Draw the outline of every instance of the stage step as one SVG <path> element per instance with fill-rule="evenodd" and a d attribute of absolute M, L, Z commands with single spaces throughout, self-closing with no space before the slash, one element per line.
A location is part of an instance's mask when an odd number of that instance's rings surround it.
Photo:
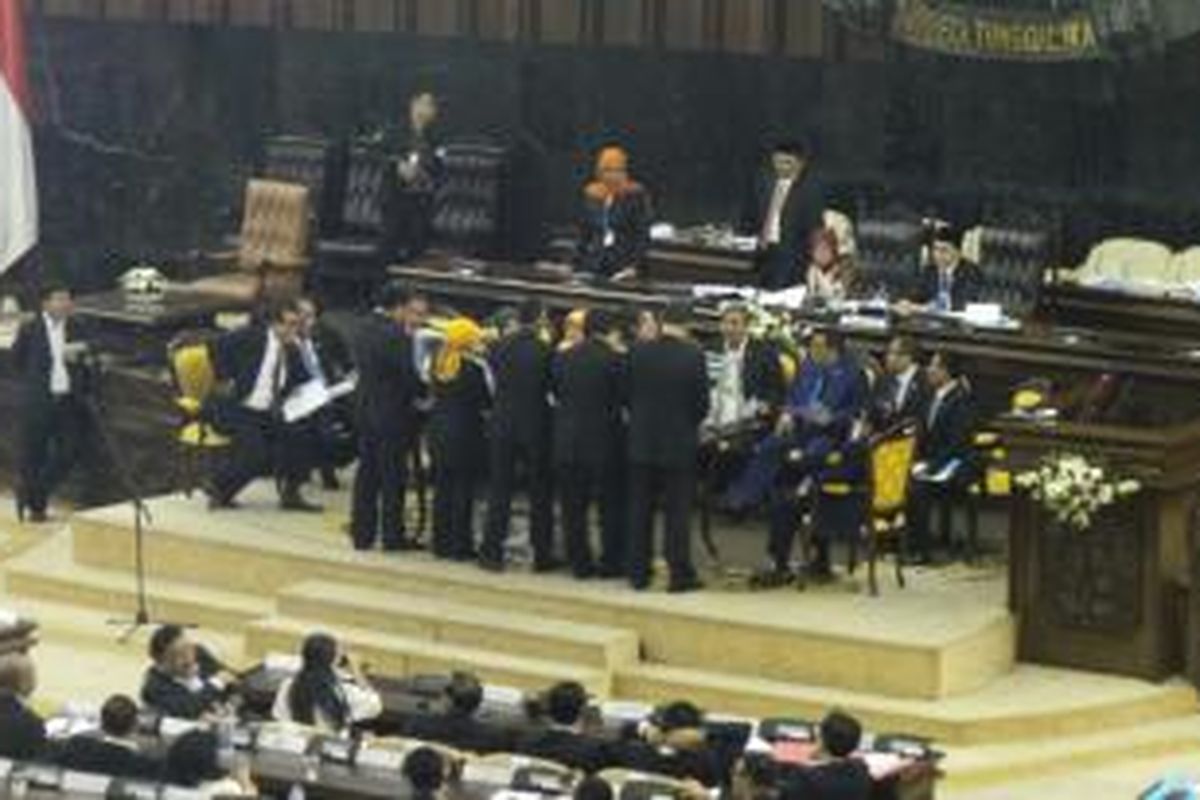
<path fill-rule="evenodd" d="M 528 689 L 541 689 L 563 680 L 576 680 L 597 696 L 608 697 L 610 690 L 609 672 L 576 664 L 516 655 L 485 649 L 394 635 L 355 627 L 339 626 L 334 630 L 319 620 L 276 617 L 252 622 L 246 630 L 246 655 L 251 658 L 261 658 L 271 653 L 296 653 L 303 639 L 312 632 L 326 630 L 335 634 L 344 645 L 382 674 L 402 676 L 464 670 L 472 671 L 488 682 Z"/>
<path fill-rule="evenodd" d="M 136 605 L 136 585 L 132 568 L 104 568 L 78 564 L 73 559 L 72 532 L 63 530 L 8 562 L 5 567 L 7 592 L 11 595 L 72 604 L 106 610 L 113 616 L 132 616 Z M 271 599 L 237 591 L 211 589 L 183 580 L 167 579 L 157 574 L 150 574 L 146 586 L 148 605 L 152 619 L 193 624 L 204 628 L 238 632 L 250 621 L 272 614 L 275 607 Z"/>
<path fill-rule="evenodd" d="M 517 569 L 503 575 L 485 574 L 472 565 L 438 563 L 421 554 L 354 553 L 323 517 L 305 528 L 273 508 L 262 486 L 248 492 L 247 508 L 221 516 L 219 527 L 200 501 L 173 496 L 152 501 L 156 524 L 147 546 L 153 575 L 248 593 L 278 593 L 299 582 L 330 581 L 436 598 L 475 608 L 499 609 L 545 618 L 632 631 L 638 638 L 644 660 L 683 667 L 701 664 L 714 671 L 912 699 L 931 699 L 973 692 L 1013 669 L 1013 621 L 989 583 L 973 590 L 979 597 L 964 606 L 958 594 L 938 589 L 939 575 L 914 573 L 907 591 L 890 590 L 882 599 L 813 589 L 804 594 L 788 590 L 766 596 L 716 590 L 684 596 L 633 592 L 623 583 L 610 581 L 579 582 L 562 575 L 533 575 Z M 125 519 L 112 508 L 89 511 L 74 517 L 76 561 L 103 568 L 128 563 L 131 548 Z"/>
<path fill-rule="evenodd" d="M 754 716 L 791 714 L 815 720 L 832 708 L 842 708 L 864 719 L 872 730 L 904 732 L 931 737 L 944 744 L 969 745 L 1018 741 L 1054 741 L 1061 737 L 1085 734 L 1097 730 L 1125 730 L 1149 721 L 1192 718 L 1198 710 L 1195 689 L 1180 680 L 1158 685 L 1125 678 L 1024 664 L 979 692 L 936 701 L 904 700 L 842 690 L 792 684 L 661 665 L 643 664 L 620 668 L 614 676 L 613 693 L 619 697 L 660 703 L 686 696 L 707 708 Z"/>
<path fill-rule="evenodd" d="M 951 749 L 943 765 L 946 773 L 943 792 L 952 798 L 966 791 L 1033 779 L 1044 780 L 1051 776 L 1112 767 L 1117 764 L 1171 756 L 1180 758 L 1177 767 L 1187 766 L 1192 773 L 1197 762 L 1185 756 L 1196 753 L 1200 738 L 1200 714 L 1155 722 L 1148 722 L 1133 728 L 1099 729 L 1093 732 L 1058 737 L 1049 740 Z M 1154 775 L 1148 774 L 1142 786 L 1148 785 Z M 1014 792 L 1011 797 L 1023 796 Z"/>
<path fill-rule="evenodd" d="M 310 619 L 326 623 L 334 629 L 349 626 L 450 644 L 460 644 L 500 652 L 520 653 L 547 660 L 579 663 L 599 669 L 608 669 L 635 662 L 639 659 L 637 635 L 629 630 L 560 620 L 549 617 L 439 599 L 434 597 L 325 581 L 308 581 L 285 588 L 276 600 L 280 615 Z"/>

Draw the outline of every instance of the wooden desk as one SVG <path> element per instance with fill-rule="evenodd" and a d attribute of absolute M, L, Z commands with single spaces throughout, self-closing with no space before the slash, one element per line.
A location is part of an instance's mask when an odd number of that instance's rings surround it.
<path fill-rule="evenodd" d="M 654 281 L 669 281 L 705 284 L 725 284 L 743 286 L 758 286 L 759 278 L 754 253 L 684 242 L 654 242 L 647 252 L 643 264 L 643 272 L 648 279 Z"/>
<path fill-rule="evenodd" d="M 1148 335 L 1169 337 L 1187 342 L 1194 342 L 1200 348 L 1200 303 L 1175 298 L 1142 296 L 1066 283 L 1057 283 L 1047 287 L 1042 296 L 1043 314 L 1064 323 Z"/>
<path fill-rule="evenodd" d="M 164 295 L 154 300 L 142 299 L 117 290 L 79 297 L 75 303 L 78 317 L 88 323 L 95 341 L 101 349 L 120 354 L 141 363 L 164 364 L 166 346 L 173 337 L 185 330 L 211 327 L 217 314 L 230 308 L 229 300 L 177 289 L 169 289 Z"/>

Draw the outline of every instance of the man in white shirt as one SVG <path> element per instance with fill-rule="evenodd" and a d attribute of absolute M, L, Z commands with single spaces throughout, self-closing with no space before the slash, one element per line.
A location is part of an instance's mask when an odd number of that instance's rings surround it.
<path fill-rule="evenodd" d="M 928 405 L 930 390 L 927 380 L 920 367 L 917 346 L 914 340 L 907 336 L 898 336 L 889 343 L 885 358 L 886 375 L 878 383 L 874 397 L 872 422 L 876 428 L 883 429 L 905 420 L 915 420 L 923 424 Z"/>
<path fill-rule="evenodd" d="M 78 436 L 85 410 L 79 394 L 81 375 L 78 369 L 80 357 L 85 348 L 73 316 L 74 307 L 72 293 L 66 286 L 55 283 L 42 288 L 40 313 L 20 326 L 13 348 L 14 361 L 22 382 L 22 398 L 20 482 L 17 493 L 18 517 L 36 522 L 46 521 L 49 496 L 67 475 L 77 459 L 79 444 Z"/>
<path fill-rule="evenodd" d="M 803 283 L 807 266 L 809 241 L 813 231 L 823 227 L 824 199 L 821 189 L 811 172 L 809 147 L 802 141 L 782 141 L 773 146 L 770 170 L 760 179 L 750 207 L 743 218 L 743 233 L 758 236 L 760 280 L 765 288 L 777 290 Z"/>
<path fill-rule="evenodd" d="M 314 465 L 315 432 L 309 420 L 288 421 L 284 414 L 285 403 L 292 392 L 307 382 L 310 377 L 297 343 L 301 314 L 296 300 L 272 302 L 265 323 L 251 325 L 220 338 L 215 346 L 215 367 L 218 379 L 232 383 L 232 392 L 213 403 L 213 420 L 217 430 L 233 439 L 232 452 L 224 458 L 213 476 L 208 492 L 211 510 L 235 507 L 237 495 L 255 478 L 273 475 L 279 488 L 281 509 L 316 513 L 322 509 L 304 499 L 299 490 Z"/>

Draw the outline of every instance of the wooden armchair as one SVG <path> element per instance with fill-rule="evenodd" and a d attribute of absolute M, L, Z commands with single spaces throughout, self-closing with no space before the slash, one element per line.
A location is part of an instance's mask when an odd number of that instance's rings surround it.
<path fill-rule="evenodd" d="M 305 273 L 309 264 L 309 233 L 311 217 L 309 190 L 301 185 L 262 179 L 252 179 L 247 183 L 241 232 L 238 248 L 233 251 L 206 255 L 206 261 L 227 265 L 226 271 L 196 280 L 185 286 L 184 291 L 227 299 L 233 309 L 254 306 L 265 297 L 299 293 L 303 286 Z"/>

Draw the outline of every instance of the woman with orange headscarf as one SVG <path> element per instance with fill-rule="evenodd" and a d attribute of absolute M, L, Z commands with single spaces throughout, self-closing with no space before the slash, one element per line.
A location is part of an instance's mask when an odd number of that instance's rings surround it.
<path fill-rule="evenodd" d="M 648 245 L 652 211 L 649 194 L 643 186 L 629 176 L 628 154 L 620 147 L 610 146 L 602 149 L 597 156 L 593 180 L 585 186 L 580 251 L 580 268 L 602 278 L 618 278 L 631 277 L 640 264 Z"/>
<path fill-rule="evenodd" d="M 434 403 L 428 426 L 428 434 L 434 478 L 433 529 L 433 552 L 436 557 L 465 561 L 475 558 L 473 526 L 475 490 L 486 448 L 484 415 L 491 404 L 490 376 L 486 364 L 480 356 L 484 341 L 484 332 L 473 320 L 463 317 L 451 320 L 444 328 L 444 342 L 432 362 L 430 378 Z"/>

